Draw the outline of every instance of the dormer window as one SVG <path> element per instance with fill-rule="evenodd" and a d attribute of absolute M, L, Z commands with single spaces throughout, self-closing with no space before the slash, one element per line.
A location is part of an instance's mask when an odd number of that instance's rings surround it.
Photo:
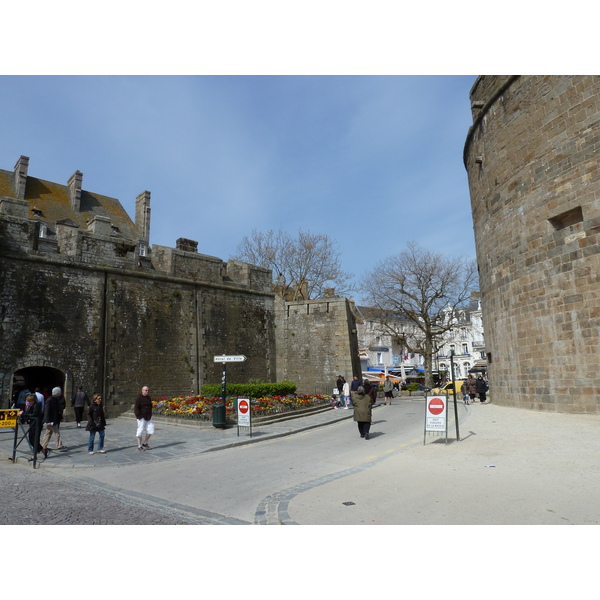
<path fill-rule="evenodd" d="M 139 256 L 146 256 L 147 249 L 146 245 L 142 244 L 140 244 L 139 249 Z"/>

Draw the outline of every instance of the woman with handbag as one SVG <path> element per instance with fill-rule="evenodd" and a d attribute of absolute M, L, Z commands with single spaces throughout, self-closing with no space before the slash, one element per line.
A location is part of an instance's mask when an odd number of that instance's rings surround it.
<path fill-rule="evenodd" d="M 86 430 L 90 432 L 88 444 L 88 454 L 94 454 L 94 443 L 96 432 L 99 436 L 98 448 L 97 453 L 105 453 L 104 446 L 104 442 L 106 421 L 102 405 L 102 396 L 97 393 L 93 395 L 92 402 L 88 410 L 88 420 Z"/>
<path fill-rule="evenodd" d="M 43 416 L 41 406 L 35 394 L 30 394 L 25 397 L 25 408 L 20 414 L 21 423 L 25 424 L 29 424 L 28 435 L 28 439 L 34 455 L 28 459 L 30 462 L 34 460 L 37 453 L 42 451 L 43 449 L 40 443 L 41 420 Z"/>

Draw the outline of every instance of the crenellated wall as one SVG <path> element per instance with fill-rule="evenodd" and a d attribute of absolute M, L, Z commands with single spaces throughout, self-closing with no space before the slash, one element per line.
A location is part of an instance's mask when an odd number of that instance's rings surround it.
<path fill-rule="evenodd" d="M 292 380 L 298 384 L 298 393 L 330 392 L 339 373 L 360 372 L 354 322 L 348 301 L 341 298 L 290 304 L 279 301 L 276 311 L 271 270 L 233 260 L 227 262 L 197 252 L 197 242 L 180 238 L 174 248 L 150 244 L 150 192 L 137 196 L 135 225 L 117 201 L 82 189 L 82 175 L 78 170 L 65 186 L 28 177 L 29 158 L 21 156 L 13 172 L 0 171 L 0 407 L 9 406 L 15 375 L 23 376 L 30 386 L 62 387 L 69 399 L 75 386 L 83 386 L 87 393 L 102 392 L 109 417 L 129 409 L 142 386 L 149 385 L 152 397 L 198 394 L 203 384 L 221 382 L 221 366 L 213 357 L 225 354 L 246 355 L 246 362 L 227 365 L 229 382 Z"/>

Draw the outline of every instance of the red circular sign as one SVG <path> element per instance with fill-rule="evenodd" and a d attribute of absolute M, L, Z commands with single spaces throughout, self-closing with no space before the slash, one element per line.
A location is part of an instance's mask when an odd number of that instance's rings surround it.
<path fill-rule="evenodd" d="M 431 414 L 436 415 L 441 414 L 444 410 L 444 399 L 435 397 L 431 400 L 428 405 L 428 409 Z"/>
<path fill-rule="evenodd" d="M 249 408 L 249 406 L 248 401 L 244 400 L 241 400 L 239 403 L 239 410 L 242 414 L 246 414 L 248 412 Z"/>

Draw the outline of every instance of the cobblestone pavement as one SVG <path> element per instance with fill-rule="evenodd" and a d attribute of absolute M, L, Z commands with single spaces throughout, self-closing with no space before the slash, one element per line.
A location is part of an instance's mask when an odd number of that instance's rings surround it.
<path fill-rule="evenodd" d="M 142 499 L 136 500 L 128 496 L 121 496 L 109 490 L 104 491 L 98 487 L 81 482 L 68 481 L 47 470 L 35 470 L 19 465 L 2 462 L 0 466 L 0 504 L 2 508 L 0 519 L 0 525 L 166 525 L 219 524 L 216 520 L 200 516 L 196 518 L 168 507 L 159 507 Z"/>
<path fill-rule="evenodd" d="M 92 481 L 86 482 L 85 471 L 90 468 L 109 468 L 132 464 L 174 460 L 178 458 L 229 447 L 258 442 L 352 417 L 352 411 L 330 411 L 253 427 L 251 437 L 249 429 L 238 432 L 237 427 L 218 429 L 211 427 L 180 426 L 159 422 L 151 442 L 152 451 L 138 452 L 135 440 L 135 421 L 125 417 L 109 420 L 105 443 L 106 454 L 87 454 L 88 433 L 71 423 L 61 424 L 61 437 L 67 450 L 63 452 L 51 451 L 46 461 L 41 455 L 36 470 L 27 460 L 30 453 L 25 439 L 18 445 L 15 465 L 11 460 L 14 441 L 14 429 L 0 430 L 0 503 L 2 509 L 0 524 L 9 525 L 35 524 L 52 525 L 76 524 L 81 525 L 103 524 L 107 525 L 249 524 L 245 522 L 204 511 L 191 512 L 190 508 L 159 504 L 156 498 L 120 494 L 118 489 Z M 64 468 L 81 470 L 81 476 L 65 478 L 59 473 Z M 56 443 L 51 439 L 50 448 Z"/>

